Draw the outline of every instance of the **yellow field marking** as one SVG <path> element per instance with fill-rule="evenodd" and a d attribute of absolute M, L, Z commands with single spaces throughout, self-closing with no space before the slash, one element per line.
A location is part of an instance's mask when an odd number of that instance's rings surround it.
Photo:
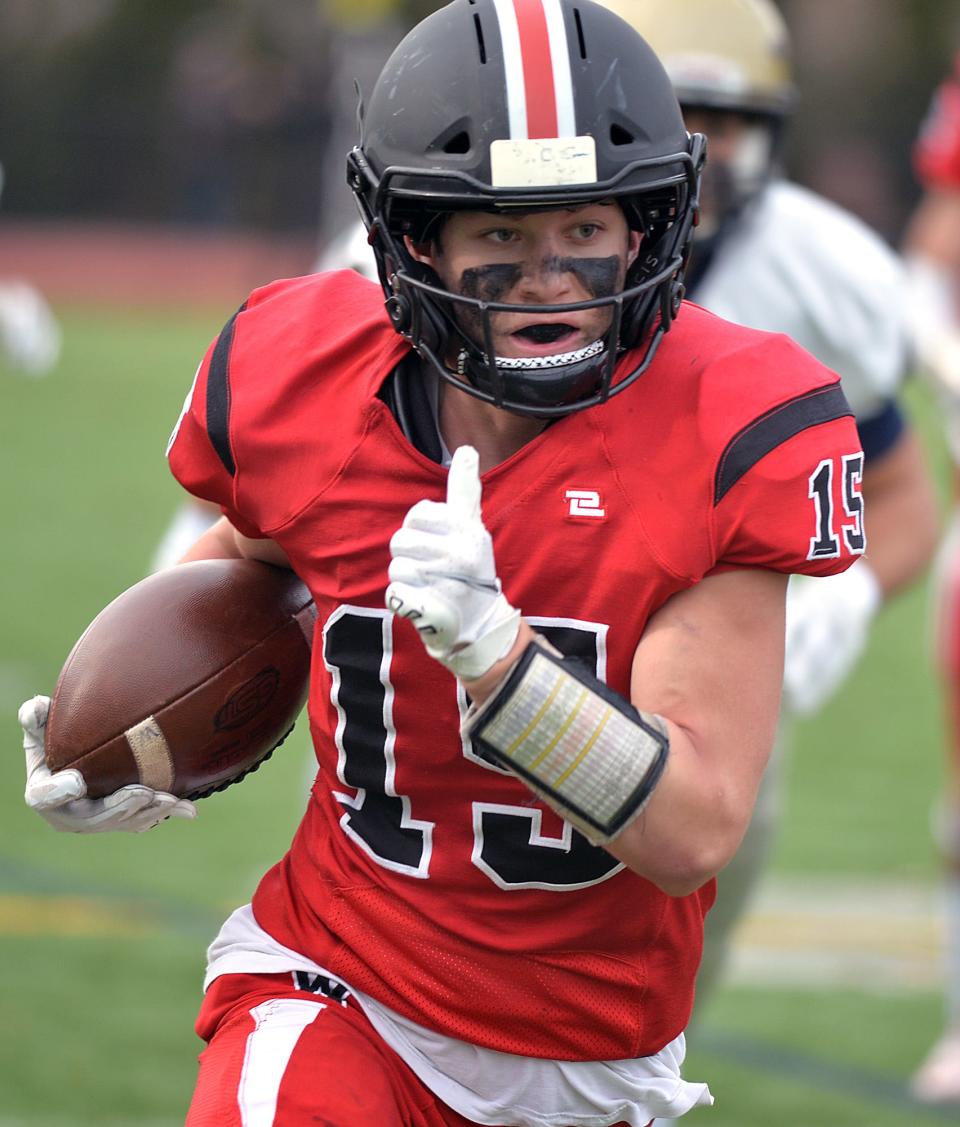
<path fill-rule="evenodd" d="M 118 937 L 141 936 L 157 929 L 155 923 L 144 916 L 142 910 L 88 897 L 74 896 L 49 896 L 0 894 L 0 935 L 58 935 L 76 937 Z"/>
<path fill-rule="evenodd" d="M 942 988 L 944 935 L 942 909 L 936 890 L 905 882 L 857 880 L 794 880 L 770 881 L 736 928 L 732 941 L 727 981 L 739 985 L 763 985 L 880 990 L 912 989 L 937 990 Z"/>

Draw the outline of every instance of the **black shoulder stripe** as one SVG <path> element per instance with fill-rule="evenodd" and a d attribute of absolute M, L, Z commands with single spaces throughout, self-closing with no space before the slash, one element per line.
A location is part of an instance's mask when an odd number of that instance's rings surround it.
<path fill-rule="evenodd" d="M 235 476 L 236 468 L 231 449 L 229 431 L 230 399 L 229 362 L 235 322 L 237 317 L 245 308 L 245 303 L 237 311 L 223 329 L 215 345 L 208 372 L 206 394 L 206 421 L 208 436 L 223 465 L 231 476 Z"/>
<path fill-rule="evenodd" d="M 746 426 L 730 441 L 719 461 L 715 479 L 714 504 L 718 504 L 733 485 L 761 459 L 780 445 L 807 428 L 853 414 L 839 383 L 804 394 L 775 407 Z"/>

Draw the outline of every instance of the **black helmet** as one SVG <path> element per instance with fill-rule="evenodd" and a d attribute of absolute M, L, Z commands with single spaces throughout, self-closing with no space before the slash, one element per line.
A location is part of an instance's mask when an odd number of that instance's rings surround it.
<path fill-rule="evenodd" d="M 362 120 L 361 141 L 348 157 L 348 178 L 370 234 L 388 310 L 395 326 L 444 379 L 477 397 L 520 414 L 552 417 L 593 405 L 622 390 L 644 371 L 679 306 L 705 148 L 703 137 L 688 135 L 668 76 L 648 44 L 622 19 L 590 0 L 455 0 L 418 24 L 398 46 L 383 69 Z M 454 210 L 532 210 L 615 199 L 644 240 L 621 293 L 565 306 L 521 306 L 475 300 L 442 288 L 436 275 L 411 257 L 402 237 L 425 242 L 439 217 Z M 493 355 L 490 313 L 571 311 L 600 306 L 612 309 L 610 329 L 596 345 L 560 356 L 505 361 Z M 457 323 L 456 307 L 471 307 L 484 324 L 484 343 L 471 339 Z M 646 345 L 634 369 L 612 384 L 618 353 L 642 343 Z M 461 351 L 455 373 L 443 362 L 452 342 Z"/>

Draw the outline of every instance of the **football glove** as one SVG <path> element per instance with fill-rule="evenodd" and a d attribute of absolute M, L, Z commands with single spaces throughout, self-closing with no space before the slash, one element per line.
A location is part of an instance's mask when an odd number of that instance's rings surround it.
<path fill-rule="evenodd" d="M 19 711 L 19 719 L 24 735 L 27 780 L 25 792 L 25 803 L 60 832 L 89 833 L 112 831 L 144 832 L 171 817 L 194 819 L 197 812 L 193 803 L 142 785 L 128 785 L 103 798 L 86 798 L 86 781 L 77 769 L 68 769 L 52 774 L 46 764 L 44 754 L 44 733 L 50 706 L 50 697 L 35 696 L 23 704 Z"/>
<path fill-rule="evenodd" d="M 422 500 L 413 505 L 389 544 L 392 557 L 385 603 L 392 613 L 412 621 L 429 654 L 462 679 L 477 679 L 510 651 L 519 630 L 520 614 L 504 597 L 496 570 L 491 537 L 482 520 L 478 453 L 470 446 L 457 448 L 448 471 L 446 502 Z"/>
<path fill-rule="evenodd" d="M 791 576 L 786 601 L 786 641 L 784 683 L 784 702 L 795 714 L 808 715 L 818 711 L 841 685 L 853 668 L 865 647 L 872 620 L 883 599 L 879 583 L 867 564 L 860 559 L 844 572 L 829 577 Z"/>

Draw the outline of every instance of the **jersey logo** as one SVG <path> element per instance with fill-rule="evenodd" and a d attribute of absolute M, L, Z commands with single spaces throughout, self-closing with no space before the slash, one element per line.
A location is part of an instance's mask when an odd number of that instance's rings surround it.
<path fill-rule="evenodd" d="M 292 972 L 295 989 L 320 995 L 338 1003 L 342 1006 L 346 1006 L 351 993 L 346 986 L 327 976 L 300 970 Z"/>
<path fill-rule="evenodd" d="M 604 520 L 606 516 L 606 511 L 601 502 L 600 494 L 594 490 L 569 489 L 564 492 L 564 499 L 568 506 L 567 517 L 575 519 Z"/>

